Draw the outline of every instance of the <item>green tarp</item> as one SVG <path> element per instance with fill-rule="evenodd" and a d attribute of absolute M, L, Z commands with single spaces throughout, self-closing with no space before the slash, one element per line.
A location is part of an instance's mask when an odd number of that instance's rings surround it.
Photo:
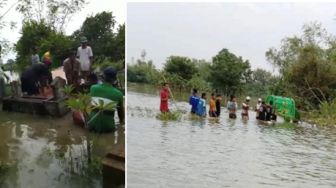
<path fill-rule="evenodd" d="M 300 119 L 298 111 L 296 109 L 295 105 L 295 101 L 291 98 L 286 98 L 281 96 L 277 96 L 271 95 L 266 97 L 266 103 L 270 104 L 270 101 L 273 101 L 273 107 L 274 105 L 276 109 L 276 113 L 281 116 L 284 117 L 285 120 L 298 120 Z"/>

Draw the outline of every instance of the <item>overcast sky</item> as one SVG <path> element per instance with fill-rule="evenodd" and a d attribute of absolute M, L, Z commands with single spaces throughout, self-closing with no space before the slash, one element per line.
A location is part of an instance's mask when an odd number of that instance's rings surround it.
<path fill-rule="evenodd" d="M 274 72 L 274 68 L 265 60 L 265 51 L 272 47 L 279 47 L 281 39 L 288 36 L 298 35 L 302 33 L 301 31 L 303 24 L 313 21 L 321 22 L 322 24 L 330 33 L 335 34 L 336 30 L 336 3 L 227 3 L 127 3 L 127 62 L 131 63 L 133 59 L 139 58 L 142 50 L 145 49 L 147 53 L 147 59 L 152 59 L 157 67 L 161 68 L 168 56 L 173 55 L 177 55 L 209 60 L 223 48 L 227 48 L 232 52 L 249 60 L 253 69 L 260 67 Z"/>
<path fill-rule="evenodd" d="M 68 26 L 65 30 L 66 34 L 72 34 L 72 32 L 78 29 L 82 24 L 87 17 L 103 11 L 112 11 L 115 18 L 118 24 L 122 24 L 125 23 L 126 15 L 126 5 L 125 1 L 121 0 L 87 0 L 88 4 L 79 12 L 73 16 L 71 21 Z M 0 31 L 1 37 L 5 38 L 12 43 L 14 43 L 19 39 L 20 35 L 21 24 L 23 16 L 19 13 L 13 7 L 3 19 L 7 22 L 13 21 L 17 23 L 17 28 L 14 30 L 10 30 L 8 27 Z M 18 1 L 16 0 L 14 1 L 8 1 L 6 7 L 0 9 L 0 16 L 14 3 Z M 15 56 L 14 54 L 10 54 L 3 57 L 3 61 L 6 62 L 8 58 L 14 58 Z"/>

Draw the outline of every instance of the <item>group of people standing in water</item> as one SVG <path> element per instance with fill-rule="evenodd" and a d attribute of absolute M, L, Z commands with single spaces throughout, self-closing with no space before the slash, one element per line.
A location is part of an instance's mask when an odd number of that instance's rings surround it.
<path fill-rule="evenodd" d="M 264 121 L 272 121 L 270 120 L 276 121 L 277 116 L 276 116 L 275 112 L 275 108 L 273 105 L 273 101 L 270 101 L 268 105 L 260 98 L 259 98 L 257 103 L 254 108 L 254 110 L 256 113 L 256 119 Z M 236 115 L 236 111 L 238 107 L 235 96 L 231 95 L 227 105 L 227 108 L 229 112 L 229 118 L 235 119 L 237 117 Z M 242 114 L 241 112 L 242 119 L 249 119 L 249 111 L 250 107 L 249 104 L 251 99 L 248 95 L 245 100 L 242 104 Z"/>
<path fill-rule="evenodd" d="M 193 93 L 190 97 L 189 100 L 189 104 L 192 106 L 191 111 L 192 114 L 195 114 L 202 117 L 206 117 L 206 93 L 202 93 L 200 98 L 198 95 L 198 91 L 197 89 L 193 89 Z M 208 112 L 210 117 L 218 117 L 220 116 L 221 108 L 221 104 L 222 98 L 220 94 L 214 95 L 216 94 L 212 93 L 211 96 L 209 103 L 209 112 Z"/>
<path fill-rule="evenodd" d="M 189 103 L 191 106 L 191 114 L 193 114 L 202 117 L 207 117 L 206 103 L 207 105 L 207 97 L 206 93 L 201 93 L 200 97 L 197 89 L 193 89 L 192 95 L 189 98 Z M 270 101 L 268 105 L 260 97 L 257 103 L 254 108 L 254 110 L 256 113 L 256 119 L 264 121 L 272 121 L 270 120 L 276 121 L 275 107 L 273 105 L 273 101 Z M 222 97 L 220 94 L 216 94 L 212 93 L 209 102 L 209 112 L 208 110 L 209 117 L 220 117 L 221 113 L 221 107 Z M 169 88 L 167 83 L 164 83 L 160 95 L 161 100 L 160 107 L 161 112 L 166 113 L 164 112 L 169 112 L 168 105 L 169 93 Z M 231 95 L 226 107 L 229 113 L 229 118 L 236 119 L 237 117 L 236 113 L 238 108 L 238 104 L 235 96 Z M 241 112 L 242 119 L 249 120 L 249 115 L 250 105 L 249 105 L 251 98 L 247 96 L 241 106 L 242 111 Z"/>

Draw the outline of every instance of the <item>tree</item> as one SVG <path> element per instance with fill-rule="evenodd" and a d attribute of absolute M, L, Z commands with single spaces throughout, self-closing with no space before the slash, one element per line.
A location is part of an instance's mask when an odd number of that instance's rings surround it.
<path fill-rule="evenodd" d="M 219 89 L 223 91 L 227 95 L 234 94 L 241 89 L 243 85 L 246 81 L 250 71 L 250 65 L 248 60 L 243 60 L 242 57 L 238 57 L 227 49 L 222 49 L 217 55 L 213 57 L 213 61 L 210 67 L 211 71 L 210 81 L 211 80 L 214 87 Z"/>
<path fill-rule="evenodd" d="M 174 56 L 169 56 L 166 63 L 164 66 L 164 71 L 171 74 L 175 74 L 182 78 L 182 79 L 189 80 L 190 80 L 197 70 L 195 64 L 192 63 L 191 59 L 187 58 L 188 57 Z"/>
<path fill-rule="evenodd" d="M 134 65 L 128 65 L 127 70 L 127 81 L 131 82 L 144 83 L 152 84 L 156 85 L 160 83 L 158 82 L 161 80 L 159 71 L 156 69 L 151 60 L 147 61 L 138 60 L 136 64 Z"/>
<path fill-rule="evenodd" d="M 18 0 L 18 4 L 16 8 L 17 11 L 23 14 L 24 18 L 24 21 L 28 22 L 35 21 L 39 23 L 44 23 L 56 31 L 62 32 L 69 22 L 74 14 L 82 9 L 86 3 L 86 0 Z"/>
<path fill-rule="evenodd" d="M 26 66 L 31 64 L 30 60 L 31 58 L 32 48 L 37 47 L 40 53 L 40 57 L 45 52 L 50 49 L 53 56 L 53 67 L 59 67 L 63 61 L 67 56 L 68 50 L 74 47 L 73 43 L 69 37 L 62 34 L 54 30 L 49 26 L 43 22 L 31 21 L 28 22 L 24 22 L 22 28 L 22 34 L 15 46 L 17 53 L 17 61 L 21 68 L 21 69 Z"/>
<path fill-rule="evenodd" d="M 272 73 L 260 68 L 255 69 L 257 70 L 252 70 L 251 73 L 251 77 L 248 81 L 245 87 L 245 88 L 249 95 L 260 97 L 262 97 L 273 92 L 274 91 L 275 93 L 275 88 L 273 89 L 274 86 L 275 85 L 278 83 L 278 79 L 274 76 L 273 77 Z M 271 90 L 272 87 L 273 90 L 272 90 Z"/>
<path fill-rule="evenodd" d="M 268 60 L 279 68 L 287 93 L 293 95 L 293 97 L 298 97 L 316 107 L 324 101 L 329 101 L 335 98 L 336 81 L 334 78 L 336 74 L 336 42 L 335 37 L 328 33 L 325 30 L 320 23 L 313 22 L 303 26 L 303 34 L 300 36 L 288 37 L 283 40 L 279 50 L 272 48 L 265 53 Z"/>

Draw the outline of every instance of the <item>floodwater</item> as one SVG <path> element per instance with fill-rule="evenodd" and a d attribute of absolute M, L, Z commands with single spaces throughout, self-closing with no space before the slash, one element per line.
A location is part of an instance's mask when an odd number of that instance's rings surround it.
<path fill-rule="evenodd" d="M 336 187 L 336 128 L 313 126 L 305 123 L 297 124 L 284 123 L 280 118 L 276 125 L 264 125 L 256 123 L 254 112 L 250 112 L 250 121 L 242 121 L 240 117 L 235 120 L 228 119 L 228 114 L 223 107 L 222 114 L 218 121 L 209 119 L 197 120 L 191 119 L 186 112 L 180 121 L 161 121 L 154 117 L 158 113 L 159 103 L 158 92 L 151 94 L 140 93 L 136 90 L 128 89 L 127 98 L 128 102 L 127 147 L 127 171 L 128 187 L 243 187 Z M 187 111 L 191 108 L 186 102 L 178 102 L 169 104 L 172 110 L 177 108 Z"/>
<path fill-rule="evenodd" d="M 0 112 L 0 187 L 9 188 L 43 188 L 47 187 L 54 188 L 87 188 L 102 187 L 102 176 L 99 169 L 101 159 L 110 151 L 120 152 L 124 150 L 124 125 L 120 125 L 115 132 L 107 134 L 93 134 L 80 127 L 73 125 L 70 114 L 62 118 L 56 118 L 36 116 L 27 114 L 16 113 Z M 89 137 L 92 149 L 92 164 L 88 165 L 87 141 Z"/>

